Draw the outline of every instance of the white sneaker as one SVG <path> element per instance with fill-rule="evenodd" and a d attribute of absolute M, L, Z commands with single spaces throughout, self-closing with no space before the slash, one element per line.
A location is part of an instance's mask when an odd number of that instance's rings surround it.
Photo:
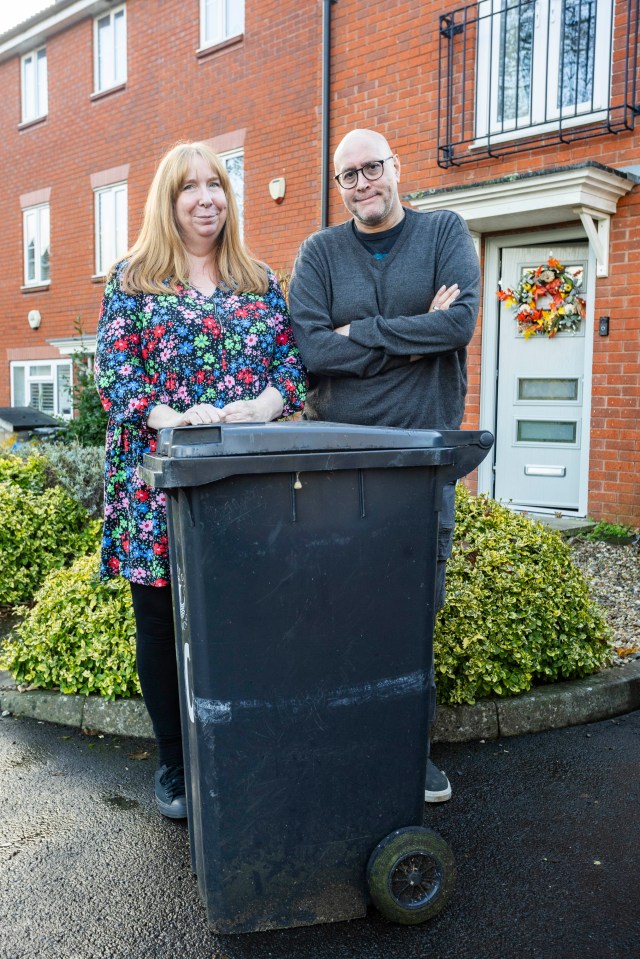
<path fill-rule="evenodd" d="M 445 773 L 437 768 L 430 758 L 428 759 L 425 780 L 425 802 L 430 803 L 444 802 L 450 799 L 452 794 L 452 789 L 449 781 Z"/>

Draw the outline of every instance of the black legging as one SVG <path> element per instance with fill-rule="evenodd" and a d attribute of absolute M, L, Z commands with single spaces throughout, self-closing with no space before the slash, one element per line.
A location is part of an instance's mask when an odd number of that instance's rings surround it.
<path fill-rule="evenodd" d="M 160 765 L 183 765 L 183 759 L 176 655 L 171 586 L 155 587 L 130 583 L 136 626 L 136 656 L 138 673 L 145 703 L 151 719 L 158 747 Z"/>

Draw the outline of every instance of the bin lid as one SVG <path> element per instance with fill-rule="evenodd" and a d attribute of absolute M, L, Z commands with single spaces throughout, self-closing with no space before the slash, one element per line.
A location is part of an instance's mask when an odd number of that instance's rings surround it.
<path fill-rule="evenodd" d="M 177 458 L 190 458 L 308 452 L 442 448 L 445 444 L 442 432 L 430 430 L 411 430 L 387 427 L 375 427 L 317 421 L 298 420 L 289 422 L 237 423 L 179 427 L 159 430 L 156 455 Z"/>
<path fill-rule="evenodd" d="M 471 471 L 485 456 L 494 439 L 488 432 L 458 431 L 411 430 L 302 420 L 288 422 L 216 424 L 159 430 L 156 452 L 145 456 L 137 471 L 143 481 L 154 488 L 168 489 L 204 485 L 232 475 L 351 469 L 439 466 L 441 482 L 451 482 Z"/>

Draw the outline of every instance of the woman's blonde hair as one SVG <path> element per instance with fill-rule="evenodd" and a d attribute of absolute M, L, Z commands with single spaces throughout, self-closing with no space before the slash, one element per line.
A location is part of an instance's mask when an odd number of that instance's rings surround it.
<path fill-rule="evenodd" d="M 177 144 L 165 154 L 159 164 L 149 190 L 145 206 L 141 230 L 136 240 L 124 257 L 125 264 L 121 277 L 121 289 L 132 294 L 143 292 L 154 294 L 178 293 L 178 285 L 189 283 L 189 261 L 179 230 L 175 214 L 175 202 L 193 164 L 198 159 L 204 160 L 219 180 L 227 200 L 227 216 L 215 249 L 216 264 L 223 282 L 237 293 L 265 293 L 269 285 L 265 265 L 256 260 L 244 245 L 240 236 L 238 210 L 229 176 L 224 165 L 208 145 L 201 142 L 188 142 Z"/>

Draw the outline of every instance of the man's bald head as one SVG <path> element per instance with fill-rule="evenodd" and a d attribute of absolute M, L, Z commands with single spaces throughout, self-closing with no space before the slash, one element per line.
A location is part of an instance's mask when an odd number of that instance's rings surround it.
<path fill-rule="evenodd" d="M 383 156 L 390 156 L 392 153 L 388 142 L 384 136 L 376 131 L 365 129 L 357 129 L 351 131 L 344 136 L 336 150 L 334 156 L 334 162 L 336 173 L 340 172 L 339 166 L 341 158 L 344 154 L 353 149 L 366 149 L 370 148 L 375 153 L 380 153 L 380 159 Z"/>

